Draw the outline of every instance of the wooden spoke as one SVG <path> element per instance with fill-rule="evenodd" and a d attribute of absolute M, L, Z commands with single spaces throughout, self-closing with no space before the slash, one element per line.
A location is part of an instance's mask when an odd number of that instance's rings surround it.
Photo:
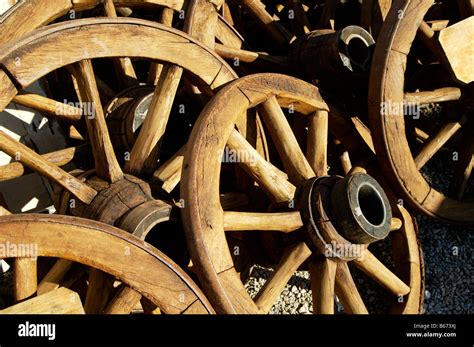
<path fill-rule="evenodd" d="M 181 173 L 184 157 L 186 150 L 186 146 L 182 146 L 170 159 L 164 163 L 154 172 L 153 177 L 156 181 L 157 180 L 162 183 L 162 188 L 169 193 L 176 187 L 179 182 L 181 178 Z"/>
<path fill-rule="evenodd" d="M 37 262 L 36 258 L 24 257 L 26 258 L 14 258 L 14 296 L 15 302 L 22 301 L 32 296 L 36 293 L 37 289 Z"/>
<path fill-rule="evenodd" d="M 337 263 L 329 259 L 325 258 L 310 263 L 309 270 L 311 281 L 311 285 L 313 305 L 313 313 L 318 314 L 334 314 L 334 289 Z"/>
<path fill-rule="evenodd" d="M 425 104 L 459 100 L 461 97 L 461 89 L 454 87 L 448 87 L 444 88 L 440 88 L 432 91 L 425 91 L 417 92 L 405 93 L 404 98 L 404 103 L 409 104 Z"/>
<path fill-rule="evenodd" d="M 347 175 L 350 171 L 352 169 L 352 165 L 348 151 L 343 148 L 342 145 L 341 141 L 335 138 L 334 142 L 336 145 L 336 147 L 339 147 L 339 159 L 345 175 Z"/>
<path fill-rule="evenodd" d="M 60 259 L 55 263 L 51 269 L 41 281 L 38 286 L 38 290 L 37 291 L 38 295 L 41 295 L 56 289 L 59 288 L 66 275 L 72 266 L 73 262 L 64 259 Z"/>
<path fill-rule="evenodd" d="M 128 286 L 125 285 L 121 285 L 117 292 L 111 300 L 105 309 L 104 313 L 109 314 L 127 314 L 131 313 L 134 308 L 139 303 L 142 296 L 141 294 Z"/>
<path fill-rule="evenodd" d="M 289 62 L 287 57 L 281 56 L 274 56 L 267 54 L 269 53 L 256 52 L 235 48 L 216 43 L 215 46 L 215 50 L 221 57 L 234 60 L 237 59 L 241 62 L 248 63 L 253 63 L 258 62 L 265 63 L 269 63 L 281 66 L 288 66 Z"/>
<path fill-rule="evenodd" d="M 229 148 L 235 151 L 250 161 L 240 161 L 239 164 L 243 166 L 246 171 L 278 202 L 285 202 L 293 199 L 296 188 L 285 178 L 285 174 L 264 159 L 248 142 L 238 131 L 234 130 L 228 140 L 228 144 Z"/>
<path fill-rule="evenodd" d="M 410 288 L 391 271 L 374 256 L 370 251 L 366 250 L 361 258 L 354 260 L 355 265 L 361 270 L 374 279 L 374 280 L 387 289 L 394 295 L 405 295 L 410 292 Z"/>
<path fill-rule="evenodd" d="M 83 202 L 89 204 L 97 194 L 97 192 L 89 186 L 48 161 L 24 145 L 16 141 L 0 130 L 0 150 L 14 158 L 18 158 L 21 163 L 65 188 Z"/>
<path fill-rule="evenodd" d="M 459 122 L 450 122 L 445 124 L 440 130 L 437 134 L 431 136 L 417 155 L 414 160 L 417 168 L 420 169 L 436 154 L 439 150 L 462 126 L 465 123 L 466 119 L 464 116 Z"/>
<path fill-rule="evenodd" d="M 125 87 L 131 87 L 138 84 L 136 72 L 135 71 L 132 62 L 130 58 L 119 58 L 114 60 L 118 74 L 118 78 L 121 84 Z M 108 17 L 112 18 L 116 18 L 117 14 L 113 0 L 104 0 L 104 5 L 105 13 Z"/>
<path fill-rule="evenodd" d="M 434 31 L 425 21 L 422 21 L 419 28 L 418 27 L 417 36 L 430 51 L 439 59 L 441 55 L 440 51 L 435 32 Z"/>
<path fill-rule="evenodd" d="M 317 177 L 327 175 L 327 154 L 328 132 L 328 111 L 321 110 L 309 116 L 307 149 L 306 156 Z"/>
<path fill-rule="evenodd" d="M 68 164 L 72 160 L 79 149 L 79 147 L 71 147 L 68 148 L 52 152 L 42 155 L 41 157 L 48 162 L 57 166 L 62 166 Z M 24 165 L 20 162 L 12 162 L 12 163 L 0 166 L 0 181 L 2 181 L 20 177 L 25 173 L 25 169 Z"/>
<path fill-rule="evenodd" d="M 337 264 L 336 276 L 335 291 L 344 308 L 345 312 L 353 314 L 367 314 L 368 312 L 366 307 L 352 278 L 349 268 L 346 262 L 342 262 Z"/>
<path fill-rule="evenodd" d="M 75 292 L 66 288 L 60 288 L 30 299 L 0 311 L 0 314 L 84 314 L 84 312 L 79 295 Z"/>
<path fill-rule="evenodd" d="M 163 68 L 163 64 L 152 62 L 151 63 L 150 68 L 147 79 L 147 84 L 152 85 L 157 85 L 160 76 Z M 168 8 L 163 8 L 162 13 L 160 17 L 158 22 L 167 26 L 171 27 L 172 25 L 174 12 L 172 9 Z"/>
<path fill-rule="evenodd" d="M 391 221 L 391 224 L 390 231 L 395 231 L 400 229 L 403 225 L 403 223 L 401 219 L 394 217 L 393 217 Z"/>
<path fill-rule="evenodd" d="M 0 205 L 0 216 L 4 216 L 11 215 L 11 212 L 7 210 L 7 209 Z"/>
<path fill-rule="evenodd" d="M 272 137 L 274 143 L 279 153 L 289 177 L 292 182 L 298 183 L 315 176 L 314 172 L 303 153 L 287 119 L 275 97 L 272 97 L 257 107 Z"/>
<path fill-rule="evenodd" d="M 123 178 L 123 174 L 115 155 L 108 131 L 102 106 L 92 65 L 91 60 L 83 60 L 76 64 L 78 73 L 76 77 L 80 90 L 83 101 L 92 103 L 94 114 L 85 116 L 86 123 L 91 143 L 94 156 L 96 173 L 99 177 L 113 183 Z"/>
<path fill-rule="evenodd" d="M 25 92 L 21 92 L 13 98 L 13 102 L 17 103 L 24 106 L 49 114 L 60 120 L 71 122 L 79 121 L 82 117 L 82 109 L 69 105 L 59 102 L 37 94 L 29 93 Z"/>
<path fill-rule="evenodd" d="M 276 302 L 282 291 L 294 273 L 304 262 L 311 255 L 311 251 L 305 243 L 301 242 L 287 248 L 284 253 L 280 262 L 268 280 L 260 290 L 255 298 L 255 301 L 260 310 L 264 312 L 269 312 L 274 303 Z"/>
<path fill-rule="evenodd" d="M 237 212 L 226 211 L 224 214 L 224 228 L 226 231 L 247 230 L 261 230 L 278 231 L 286 233 L 300 229 L 303 225 L 300 213 L 298 212 L 265 213 Z"/>
<path fill-rule="evenodd" d="M 156 86 L 148 112 L 139 134 L 130 154 L 130 159 L 125 166 L 125 171 L 131 174 L 138 175 L 146 168 L 147 160 L 150 156 L 164 134 L 174 100 L 183 70 L 181 67 L 174 65 L 166 65 L 161 72 L 159 80 Z M 157 163 L 148 163 L 151 169 Z"/>
<path fill-rule="evenodd" d="M 86 314 L 98 314 L 102 313 L 105 307 L 111 293 L 113 289 L 113 278 L 109 275 L 97 269 L 91 268 L 89 274 L 89 281 L 85 303 L 84 307 Z"/>
<path fill-rule="evenodd" d="M 247 8 L 252 15 L 257 19 L 258 23 L 270 36 L 279 46 L 287 46 L 293 36 L 281 25 L 275 20 L 273 16 L 268 13 L 265 8 L 261 1 L 257 0 L 241 0 L 240 3 Z"/>
<path fill-rule="evenodd" d="M 465 134 L 464 138 L 467 141 L 463 142 L 463 147 L 459 154 L 458 162 L 455 168 L 451 183 L 450 184 L 450 191 L 457 199 L 462 200 L 470 177 L 472 173 L 474 162 L 474 137 L 470 134 Z"/>

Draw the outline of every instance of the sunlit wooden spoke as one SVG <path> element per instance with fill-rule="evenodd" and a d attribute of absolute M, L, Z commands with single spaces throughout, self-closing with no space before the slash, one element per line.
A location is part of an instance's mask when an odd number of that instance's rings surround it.
<path fill-rule="evenodd" d="M 328 131 L 328 111 L 320 110 L 309 116 L 307 149 L 306 154 L 307 158 L 317 177 L 322 176 L 327 174 L 327 153 Z"/>
<path fill-rule="evenodd" d="M 15 302 L 18 302 L 30 297 L 36 293 L 37 289 L 37 262 L 36 258 L 30 257 L 25 257 L 23 258 L 15 258 L 14 261 L 13 272 L 14 270 L 14 285 L 13 289 Z"/>
<path fill-rule="evenodd" d="M 108 131 L 93 69 L 92 64 L 90 60 L 84 60 L 77 63 L 77 73 L 76 77 L 83 101 L 91 103 L 95 114 L 85 116 L 86 123 L 92 147 L 97 175 L 101 178 L 113 183 L 123 178 L 123 174 L 115 155 Z"/>
<path fill-rule="evenodd" d="M 79 148 L 80 147 L 72 147 L 44 154 L 41 157 L 50 163 L 58 166 L 62 166 L 67 164 L 73 159 Z M 25 166 L 20 162 L 12 162 L 12 163 L 0 166 L 0 181 L 8 180 L 22 176 L 25 172 Z"/>
<path fill-rule="evenodd" d="M 403 223 L 401 219 L 394 217 L 393 217 L 391 221 L 390 231 L 395 231 L 400 229 L 403 225 Z"/>
<path fill-rule="evenodd" d="M 135 71 L 132 62 L 130 58 L 117 58 L 119 59 L 114 59 L 114 61 L 118 75 L 118 78 L 122 86 L 127 87 L 131 87 L 138 84 L 136 72 Z M 104 0 L 104 5 L 105 13 L 108 17 L 112 18 L 116 18 L 117 14 L 113 0 Z"/>
<path fill-rule="evenodd" d="M 334 314 L 334 289 L 337 263 L 327 258 L 323 258 L 314 261 L 309 264 L 309 270 L 311 281 L 311 285 L 313 305 L 313 313 L 318 314 Z"/>
<path fill-rule="evenodd" d="M 370 251 L 366 250 L 361 258 L 354 260 L 355 265 L 373 279 L 381 285 L 387 289 L 393 294 L 398 295 L 407 295 L 410 291 L 410 287 L 407 285 L 374 256 Z"/>
<path fill-rule="evenodd" d="M 224 228 L 226 231 L 247 230 L 261 230 L 278 231 L 288 233 L 300 229 L 303 225 L 300 213 L 298 212 L 263 213 L 239 212 L 226 211 L 224 214 Z"/>
<path fill-rule="evenodd" d="M 297 183 L 315 176 L 314 172 L 303 153 L 287 119 L 275 97 L 272 97 L 257 107 L 270 133 L 274 143 L 278 151 L 291 181 Z"/>
<path fill-rule="evenodd" d="M 278 202 L 285 202 L 293 199 L 296 188 L 285 178 L 285 174 L 262 157 L 238 131 L 233 130 L 228 140 L 228 144 L 229 148 L 239 154 L 246 161 L 239 161 L 239 163 L 262 187 L 264 189 Z"/>
<path fill-rule="evenodd" d="M 147 84 L 153 85 L 157 84 L 163 68 L 163 64 L 158 63 L 154 62 L 151 62 L 150 67 L 150 68 L 147 79 Z M 161 15 L 158 21 L 160 23 L 170 27 L 172 26 L 174 12 L 175 11 L 169 8 L 163 8 Z"/>
<path fill-rule="evenodd" d="M 439 132 L 431 136 L 417 155 L 414 160 L 417 168 L 420 169 L 430 160 L 449 139 L 460 129 L 467 119 L 464 116 L 460 121 L 456 122 L 450 122 L 443 125 Z"/>
<path fill-rule="evenodd" d="M 440 49 L 437 40 L 436 35 L 433 29 L 424 21 L 422 21 L 419 28 L 418 27 L 417 36 L 430 51 L 439 59 L 441 55 Z"/>
<path fill-rule="evenodd" d="M 169 159 L 164 163 L 154 172 L 153 177 L 156 181 L 157 180 L 162 183 L 162 187 L 165 191 L 170 192 L 176 187 L 179 182 L 181 178 L 181 174 L 185 151 L 187 147 L 183 146 Z"/>
<path fill-rule="evenodd" d="M 104 312 L 106 314 L 127 314 L 131 313 L 134 308 L 139 303 L 142 296 L 141 294 L 128 286 L 125 285 L 121 285 L 117 292 L 111 300 L 107 306 Z"/>
<path fill-rule="evenodd" d="M 183 71 L 181 67 L 174 65 L 166 65 L 163 69 L 153 95 L 149 110 L 136 141 L 130 153 L 130 159 L 125 166 L 125 171 L 132 174 L 138 175 L 144 170 L 148 159 L 155 147 L 159 142 L 164 134 L 174 100 Z M 157 163 L 147 163 L 152 167 Z"/>
<path fill-rule="evenodd" d="M 474 136 L 465 134 L 464 138 L 466 139 L 466 142 L 463 142 L 461 152 L 460 150 L 459 156 L 450 185 L 450 191 L 457 199 L 461 200 L 464 196 L 465 191 L 471 175 L 473 170 L 474 160 Z"/>
<path fill-rule="evenodd" d="M 95 190 L 73 176 L 46 160 L 41 156 L 21 143 L 16 141 L 0 130 L 0 150 L 19 161 L 26 166 L 65 188 L 83 202 L 89 204 L 97 194 Z"/>
<path fill-rule="evenodd" d="M 337 296 L 342 304 L 344 308 L 345 312 L 353 314 L 368 314 L 367 309 L 363 301 L 351 275 L 349 268 L 346 262 L 340 262 L 337 266 L 336 274 L 335 291 Z"/>
<path fill-rule="evenodd" d="M 37 289 L 38 296 L 56 289 L 60 287 L 61 283 L 68 272 L 71 269 L 73 262 L 68 260 L 63 259 L 59 259 L 53 266 L 41 281 L 38 286 L 38 291 Z"/>
<path fill-rule="evenodd" d="M 405 93 L 404 96 L 404 103 L 409 104 L 425 104 L 459 100 L 461 97 L 461 89 L 454 87 L 448 87 L 436 89 L 432 91 L 425 91 Z"/>
<path fill-rule="evenodd" d="M 240 3 L 249 9 L 249 13 L 253 15 L 256 19 L 258 23 L 271 37 L 279 46 L 284 46 L 288 44 L 291 40 L 292 36 L 282 25 L 278 23 L 272 15 L 267 12 L 264 6 L 261 1 L 251 0 L 241 0 Z"/>
<path fill-rule="evenodd" d="M 11 214 L 11 212 L 2 206 L 0 204 L 0 216 L 6 216 Z"/>
<path fill-rule="evenodd" d="M 341 141 L 335 138 L 334 142 L 336 146 L 336 151 L 338 152 L 341 165 L 345 175 L 349 173 L 352 168 L 352 163 L 348 152 L 343 146 Z"/>
<path fill-rule="evenodd" d="M 269 63 L 281 66 L 288 66 L 288 58 L 283 56 L 272 56 L 267 53 L 250 51 L 231 47 L 216 43 L 215 46 L 215 51 L 222 57 L 227 59 L 238 60 L 239 62 L 250 63 L 260 62 L 263 63 Z"/>
<path fill-rule="evenodd" d="M 84 314 L 84 312 L 79 295 L 75 292 L 66 288 L 60 288 L 49 292 L 49 293 L 37 296 L 12 306 L 0 311 L 0 314 Z"/>
<path fill-rule="evenodd" d="M 285 286 L 298 268 L 303 264 L 306 259 L 311 255 L 311 251 L 304 242 L 302 242 L 291 246 L 286 249 L 279 264 L 265 284 L 260 290 L 255 298 L 255 301 L 260 310 L 268 313 L 277 300 Z"/>
<path fill-rule="evenodd" d="M 89 274 L 89 280 L 84 308 L 87 314 L 98 314 L 102 313 L 105 307 L 111 293 L 113 289 L 113 278 L 109 275 L 97 269 L 91 268 Z"/>
<path fill-rule="evenodd" d="M 82 117 L 82 109 L 66 104 L 59 102 L 37 94 L 29 93 L 25 92 L 21 92 L 13 98 L 13 102 L 36 110 L 51 115 L 60 120 L 71 122 L 79 121 Z"/>

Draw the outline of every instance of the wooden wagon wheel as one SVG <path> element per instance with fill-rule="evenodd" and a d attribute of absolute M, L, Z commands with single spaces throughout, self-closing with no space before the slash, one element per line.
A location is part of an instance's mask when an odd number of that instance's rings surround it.
<path fill-rule="evenodd" d="M 295 271 L 302 266 L 309 266 L 315 313 L 334 313 L 334 292 L 338 295 L 347 312 L 366 313 L 367 309 L 356 287 L 347 264 L 352 263 L 392 293 L 397 312 L 415 313 L 421 311 L 422 291 L 422 272 L 421 259 L 414 224 L 408 213 L 402 208 L 393 212 L 397 217 L 393 219 L 387 198 L 375 180 L 364 174 L 349 175 L 345 178 L 327 174 L 328 107 L 314 86 L 287 76 L 272 74 L 258 74 L 245 77 L 231 83 L 218 92 L 202 113 L 191 135 L 192 150 L 186 153 L 181 190 L 186 206 L 182 211 L 193 261 L 197 268 L 206 293 L 218 313 L 257 313 L 268 312 Z M 236 231 L 252 234 L 278 232 L 287 237 L 286 247 L 274 272 L 254 300 L 248 294 L 238 274 L 226 236 Z M 219 199 L 224 178 L 221 174 L 223 152 L 227 146 L 241 160 L 235 160 L 269 198 L 269 210 L 262 212 L 224 211 Z M 236 114 L 257 106 L 282 162 L 280 169 L 260 156 L 254 148 L 235 128 Z M 391 230 L 395 247 L 393 256 L 399 276 L 395 275 L 366 248 L 367 244 L 385 238 Z M 300 113 L 302 117 L 308 117 L 308 145 L 305 157 L 280 105 Z M 376 222 L 368 216 L 361 203 L 354 205 L 354 192 L 359 192 L 365 184 L 375 200 L 371 202 L 369 210 L 381 212 Z M 332 247 L 361 247 L 361 253 L 348 256 L 337 254 Z M 338 197 L 337 206 L 344 204 L 347 208 L 331 208 L 331 195 Z M 336 225 L 335 221 L 348 221 L 345 225 Z M 340 211 L 336 218 L 332 220 L 334 211 Z M 372 222 L 359 222 L 366 217 Z M 402 298 L 403 303 L 398 303 L 397 295 Z M 331 194 L 333 187 L 340 193 Z M 255 253 L 264 252 L 260 247 Z"/>
<path fill-rule="evenodd" d="M 73 263 L 79 263 L 95 269 L 99 269 L 120 282 L 120 286 L 115 289 L 114 298 L 108 301 L 104 313 L 131 313 L 134 308 L 135 301 L 120 300 L 132 291 L 137 299 L 143 296 L 160 310 L 167 314 L 195 313 L 206 314 L 213 313 L 213 309 L 203 294 L 190 278 L 170 259 L 153 247 L 121 230 L 104 224 L 79 218 L 65 216 L 23 215 L 12 215 L 0 217 L 0 243 L 3 247 L 0 258 L 14 258 L 14 283 L 13 288 L 16 304 L 0 310 L 4 314 L 12 313 L 33 314 L 43 313 L 70 314 L 84 313 L 84 306 L 91 299 L 88 292 L 84 305 L 76 292 L 65 287 L 66 283 L 65 278 L 66 273 L 52 272 L 38 282 L 37 269 L 38 257 L 52 257 L 66 260 L 65 263 L 70 269 Z"/>
<path fill-rule="evenodd" d="M 440 29 L 439 24 L 447 21 L 434 20 L 431 26 L 424 20 L 434 6 L 432 1 L 405 1 L 395 1 L 377 43 L 371 76 L 369 100 L 371 129 L 374 133 L 374 144 L 384 172 L 407 202 L 421 212 L 444 221 L 462 223 L 474 223 L 474 204 L 468 192 L 473 163 L 474 138 L 472 128 L 473 101 L 472 37 L 474 30 L 473 10 L 470 1 L 446 2 L 442 5 L 459 5 L 460 11 L 455 10 L 454 18 L 442 18 L 448 10 L 443 11 L 440 19 L 450 19 L 448 26 Z M 423 169 L 428 162 L 441 152 L 442 147 L 453 156 L 442 163 L 445 167 L 452 160 L 455 166 L 448 190 L 433 186 Z M 426 134 L 421 128 L 419 118 L 420 104 L 438 103 L 446 106 L 439 125 Z M 439 86 L 425 86 L 435 80 L 425 75 L 412 83 L 415 70 L 433 68 Z M 421 141 L 413 141 L 412 130 Z M 424 87 L 420 84 L 424 79 L 428 81 Z M 436 120 L 432 118 L 428 120 L 433 124 Z"/>
<path fill-rule="evenodd" d="M 21 176 L 26 167 L 38 173 L 64 189 L 58 200 L 57 208 L 61 212 L 97 220 L 115 225 L 143 239 L 157 223 L 173 220 L 172 211 L 178 208 L 171 202 L 172 196 L 164 197 L 169 201 L 155 200 L 147 183 L 129 174 L 133 171 L 137 176 L 142 174 L 143 167 L 156 167 L 156 162 L 145 163 L 159 142 L 166 128 L 176 88 L 171 88 L 170 83 L 177 87 L 182 71 L 186 72 L 197 86 L 209 91 L 236 77 L 233 71 L 212 51 L 183 33 L 165 26 L 141 20 L 118 19 L 89 19 L 51 25 L 10 44 L 1 57 L 0 85 L 2 89 L 0 104 L 2 110 L 12 101 L 19 97 L 31 107 L 70 122 L 85 121 L 94 159 L 95 173 L 86 172 L 82 177 L 77 177 L 59 168 L 74 159 L 75 147 L 42 156 L 26 146 L 16 141 L 4 132 L 0 132 L 0 149 L 17 161 L 0 168 L 1 179 L 5 180 Z M 106 123 L 92 61 L 98 58 L 118 58 L 128 57 L 158 61 L 165 64 L 163 68 L 174 71 L 172 80 L 169 75 L 156 86 L 148 112 L 152 114 L 145 120 L 145 145 L 139 143 L 140 135 L 131 151 L 131 160 L 123 171 L 113 150 Z M 63 66 L 69 66 L 76 81 L 79 101 L 91 103 L 93 109 L 88 113 L 81 109 L 38 95 L 18 92 L 43 76 Z M 155 176 L 170 192 L 179 182 L 183 155 L 178 152 L 170 161 L 161 165 Z M 95 276 L 97 285 L 92 286 L 100 297 L 101 285 L 100 276 Z M 85 49 L 76 43 L 85 41 L 96 44 Z M 63 42 L 59 51 L 57 42 Z M 94 312 L 99 309 L 92 307 L 89 311 Z M 69 205 L 73 197 L 74 206 Z M 135 37 L 141 37 L 137 43 Z M 196 58 L 201 64 L 195 64 Z M 186 46 L 186 53 L 181 52 Z"/>

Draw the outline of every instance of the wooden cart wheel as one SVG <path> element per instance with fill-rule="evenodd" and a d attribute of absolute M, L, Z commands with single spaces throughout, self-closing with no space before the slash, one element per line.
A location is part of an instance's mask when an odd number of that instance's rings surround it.
<path fill-rule="evenodd" d="M 420 212 L 443 221 L 459 223 L 474 223 L 474 203 L 469 192 L 473 182 L 471 175 L 473 165 L 474 141 L 473 131 L 472 56 L 472 36 L 474 32 L 474 19 L 470 1 L 445 2 L 441 5 L 451 6 L 451 11 L 444 9 L 441 15 L 432 13 L 433 1 L 404 0 L 394 2 L 378 41 L 371 74 L 369 100 L 371 128 L 374 134 L 374 143 L 383 171 L 406 201 Z M 451 180 L 445 177 L 442 185 L 433 186 L 432 177 L 425 169 L 429 161 L 434 162 L 439 161 L 443 167 L 453 164 Z M 443 108 L 441 119 L 437 120 L 432 116 L 427 121 L 431 126 L 430 130 L 424 131 L 419 115 L 421 104 L 439 103 Z M 426 73 L 413 82 L 415 71 L 424 69 Z M 442 18 L 453 13 L 451 18 Z M 448 190 L 441 186 L 449 186 Z M 440 121 L 439 126 L 433 125 Z"/>
<path fill-rule="evenodd" d="M 38 257 L 52 257 L 62 259 L 64 264 L 70 269 L 73 263 L 79 263 L 104 272 L 120 283 L 101 313 L 131 313 L 134 308 L 135 301 L 121 300 L 131 291 L 138 300 L 143 296 L 163 313 L 174 314 L 183 314 L 195 313 L 206 314 L 213 313 L 213 309 L 203 294 L 190 278 L 170 259 L 153 247 L 121 230 L 104 224 L 79 218 L 65 216 L 25 215 L 12 215 L 0 217 L 0 244 L 5 247 L 1 255 L 3 259 L 14 258 L 14 283 L 13 288 L 16 304 L 0 310 L 4 314 L 13 313 L 46 314 L 75 314 L 87 312 L 87 302 L 91 299 L 89 294 L 94 292 L 88 290 L 84 304 L 76 292 L 66 287 L 67 272 L 58 277 L 59 272 L 49 273 L 46 277 L 38 279 L 37 270 Z"/>
<path fill-rule="evenodd" d="M 268 312 L 295 271 L 302 266 L 310 268 L 314 313 L 333 313 L 335 292 L 348 313 L 368 313 L 352 277 L 347 263 L 353 264 L 391 293 L 396 312 L 416 313 L 421 311 L 422 291 L 422 263 L 413 220 L 403 208 L 391 212 L 387 198 L 375 180 L 364 174 L 351 174 L 344 178 L 334 175 L 328 176 L 328 152 L 327 148 L 328 130 L 328 107 L 315 87 L 305 82 L 286 76 L 274 74 L 256 74 L 239 79 L 222 88 L 206 107 L 195 126 L 189 141 L 192 146 L 185 156 L 181 194 L 186 204 L 182 212 L 186 228 L 191 255 L 206 293 L 218 313 L 257 313 Z M 247 292 L 236 269 L 233 255 L 234 249 L 229 249 L 228 238 L 234 232 L 262 235 L 277 231 L 286 238 L 285 247 L 274 272 L 253 300 Z M 245 170 L 260 190 L 268 196 L 267 210 L 224 210 L 220 200 L 221 189 L 227 180 L 222 165 L 224 151 L 233 151 L 239 166 Z M 237 114 L 256 106 L 282 162 L 277 166 L 264 159 L 235 127 Z M 394 249 L 395 274 L 366 248 L 367 244 L 385 238 L 390 231 Z M 280 105 L 308 118 L 307 151 L 305 155 Z M 380 213 L 375 222 L 364 210 L 363 203 L 354 204 L 354 192 L 364 191 L 366 186 L 373 199 L 369 209 Z M 333 252 L 334 247 L 360 247 L 360 253 L 347 256 Z M 343 203 L 349 208 L 332 208 L 331 194 L 338 199 L 342 196 L 353 197 Z M 333 186 L 338 191 L 348 194 L 332 194 Z M 344 226 L 336 221 L 352 221 Z M 265 251 L 260 247 L 254 253 L 259 254 Z M 335 219 L 333 211 L 342 211 Z M 257 199 L 257 195 L 249 196 L 250 201 Z"/>

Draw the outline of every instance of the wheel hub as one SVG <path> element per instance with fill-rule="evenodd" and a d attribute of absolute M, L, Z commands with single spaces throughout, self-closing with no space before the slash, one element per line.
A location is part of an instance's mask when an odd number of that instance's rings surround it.
<path fill-rule="evenodd" d="M 303 220 L 305 224 L 304 229 L 305 236 L 310 246 L 317 252 L 329 258 L 339 258 L 345 260 L 351 260 L 357 258 L 368 244 L 385 238 L 390 230 L 392 214 L 388 199 L 380 185 L 370 175 L 357 173 L 344 178 L 337 176 L 327 176 L 310 179 L 300 188 L 299 197 Z"/>

